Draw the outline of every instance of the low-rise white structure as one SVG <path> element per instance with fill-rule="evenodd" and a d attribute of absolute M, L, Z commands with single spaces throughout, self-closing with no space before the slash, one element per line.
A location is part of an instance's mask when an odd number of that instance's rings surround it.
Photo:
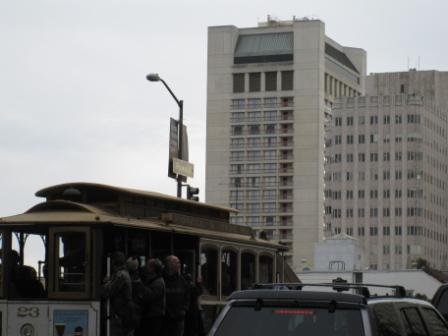
<path fill-rule="evenodd" d="M 341 233 L 315 244 L 314 261 L 314 270 L 319 271 L 343 271 L 362 270 L 364 262 L 364 253 L 357 239 L 344 233 Z"/>

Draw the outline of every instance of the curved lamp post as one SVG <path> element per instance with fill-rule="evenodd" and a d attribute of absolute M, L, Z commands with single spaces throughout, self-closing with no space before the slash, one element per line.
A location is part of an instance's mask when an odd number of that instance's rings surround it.
<path fill-rule="evenodd" d="M 176 102 L 179 108 L 178 131 L 178 158 L 182 160 L 183 140 L 183 100 L 178 99 L 170 88 L 162 78 L 156 73 L 151 73 L 146 76 L 147 81 L 156 82 L 161 81 L 169 92 Z M 180 198 L 182 197 L 182 178 L 179 174 L 177 177 L 177 197 Z"/>

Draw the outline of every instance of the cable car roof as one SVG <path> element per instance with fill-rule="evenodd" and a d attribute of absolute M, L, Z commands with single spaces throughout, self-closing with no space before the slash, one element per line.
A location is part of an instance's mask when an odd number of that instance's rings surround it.
<path fill-rule="evenodd" d="M 172 232 L 183 234 L 197 235 L 206 238 L 224 240 L 268 247 L 278 250 L 287 250 L 284 246 L 272 242 L 257 238 L 255 236 L 242 233 L 229 231 L 225 232 L 208 228 L 191 227 L 166 221 L 159 218 L 146 218 L 142 219 L 121 217 L 114 214 L 108 213 L 102 209 L 74 202 L 62 200 L 41 203 L 36 205 L 23 214 L 0 218 L 0 227 L 4 225 L 21 226 L 25 226 L 58 225 L 62 226 L 77 225 L 99 226 L 110 225 L 153 230 Z"/>
<path fill-rule="evenodd" d="M 75 182 L 69 183 L 60 184 L 41 189 L 34 194 L 38 197 L 44 197 L 48 199 L 54 199 L 60 197 L 66 190 L 70 188 L 82 190 L 86 190 L 86 189 L 98 191 L 109 192 L 119 194 L 126 194 L 145 198 L 149 198 L 188 204 L 194 206 L 230 212 L 238 212 L 238 210 L 233 208 L 208 204 L 180 198 L 165 194 L 156 192 L 140 190 L 131 188 L 126 188 L 97 183 L 81 182 Z"/>

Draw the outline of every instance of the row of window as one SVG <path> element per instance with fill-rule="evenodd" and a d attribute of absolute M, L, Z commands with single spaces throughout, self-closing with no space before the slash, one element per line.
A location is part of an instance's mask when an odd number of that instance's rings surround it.
<path fill-rule="evenodd" d="M 293 90 L 294 85 L 293 76 L 293 71 L 287 70 L 289 71 L 279 71 L 281 72 L 273 71 L 267 72 L 233 73 L 233 93 L 253 92 L 268 91 L 276 91 L 280 88 L 282 91 L 289 90 Z M 280 78 L 280 84 L 278 82 Z"/>
<path fill-rule="evenodd" d="M 274 97 L 256 98 L 252 98 L 244 99 L 246 98 L 231 99 L 231 109 L 234 110 L 246 109 L 275 108 L 277 107 L 282 108 L 294 107 L 294 97 L 288 97 Z"/>
<path fill-rule="evenodd" d="M 230 118 L 231 123 L 253 122 L 268 121 L 266 122 L 275 121 L 284 121 L 293 120 L 294 115 L 292 110 L 284 110 L 279 113 L 275 110 L 270 110 L 266 111 L 259 111 L 237 112 L 231 112 L 231 120 Z"/>
<path fill-rule="evenodd" d="M 241 187 L 255 188 L 264 187 L 291 186 L 292 188 L 293 182 L 293 176 L 266 176 L 262 177 L 254 176 L 247 177 L 244 178 L 240 177 L 230 177 L 230 186 L 238 188 Z"/>
<path fill-rule="evenodd" d="M 230 219 L 230 223 L 235 224 L 244 225 L 242 224 L 247 224 L 256 225 L 253 223 L 260 223 L 257 225 L 264 226 L 279 226 L 288 227 L 292 226 L 293 222 L 292 220 L 292 216 L 288 215 L 276 216 L 250 216 L 244 217 L 241 213 L 236 215 L 231 215 Z"/>
<path fill-rule="evenodd" d="M 379 213 L 378 208 L 374 207 L 375 208 L 364 209 L 366 208 L 357 208 L 357 217 L 362 218 L 366 217 L 367 210 L 369 210 L 369 218 L 377 218 Z M 417 207 L 406 207 L 406 217 L 421 217 L 424 209 Z M 331 211 L 331 218 L 343 218 L 342 208 L 331 208 L 330 206 L 325 208 L 325 212 L 329 214 Z M 354 218 L 356 209 L 350 208 L 345 208 L 345 218 Z M 402 217 L 404 208 L 400 207 L 395 207 L 393 214 L 396 217 Z M 382 209 L 382 217 L 391 217 L 391 208 L 386 207 Z"/>
<path fill-rule="evenodd" d="M 276 133 L 285 134 L 292 134 L 294 130 L 292 122 L 287 124 L 267 124 L 263 125 L 257 124 L 248 125 L 242 126 L 244 125 L 231 126 L 231 135 L 235 136 L 250 135 L 259 135 L 263 133 L 266 134 L 278 134 Z"/>
<path fill-rule="evenodd" d="M 346 108 L 351 108 L 355 107 L 355 102 L 357 102 L 357 107 L 367 107 L 367 105 L 374 107 L 381 105 L 382 106 L 389 106 L 392 104 L 398 106 L 406 104 L 407 105 L 421 105 L 423 102 L 423 97 L 414 95 L 399 94 L 394 96 L 387 95 L 383 96 L 360 96 L 356 98 L 352 97 L 348 97 L 345 99 L 341 99 L 335 103 L 335 108 L 340 109 L 344 107 L 344 101 Z"/>
<path fill-rule="evenodd" d="M 416 143 L 421 143 L 423 139 L 420 136 L 410 135 L 406 137 L 407 142 L 411 143 L 415 142 Z M 345 144 L 350 145 L 355 144 L 356 135 L 351 134 L 347 134 L 345 140 Z M 375 133 L 369 135 L 369 143 L 374 144 L 379 144 L 379 135 Z M 357 140 L 357 144 L 366 144 L 366 134 L 358 134 Z M 334 135 L 334 144 L 339 145 L 343 144 L 343 139 L 342 135 Z M 402 143 L 403 137 L 401 136 L 395 136 L 394 139 L 395 143 Z M 386 135 L 383 140 L 384 143 L 390 143 L 390 135 Z M 329 143 L 327 140 L 327 145 L 331 145 L 332 143 L 330 139 Z"/>
<path fill-rule="evenodd" d="M 245 147 L 249 148 L 270 147 L 277 147 L 275 146 L 288 147 L 293 146 L 293 136 L 282 136 L 279 138 L 275 136 L 270 136 L 266 137 L 259 137 L 241 138 L 230 138 L 230 148 L 241 148 Z"/>
<path fill-rule="evenodd" d="M 325 76 L 324 83 L 325 93 L 332 95 L 335 97 L 342 97 L 340 96 L 349 97 L 353 97 L 358 96 L 361 94 L 355 90 L 355 89 L 335 78 L 329 74 L 326 73 Z M 360 84 L 360 80 L 358 76 L 357 79 L 357 84 Z"/>
<path fill-rule="evenodd" d="M 358 125 L 364 125 L 370 120 L 369 125 L 375 125 L 379 124 L 380 119 L 378 115 L 373 115 L 369 117 L 363 116 L 358 116 Z M 421 124 L 421 116 L 417 114 L 407 114 L 406 120 L 408 124 Z M 400 114 L 395 114 L 392 119 L 394 122 L 394 124 L 402 124 L 404 120 L 403 116 Z M 355 117 L 353 116 L 347 116 L 345 124 L 347 126 L 354 126 Z M 334 126 L 343 126 L 343 117 L 334 117 Z M 384 115 L 381 122 L 385 125 L 391 124 L 391 115 Z"/>
<path fill-rule="evenodd" d="M 408 198 L 423 198 L 423 189 L 408 188 L 406 194 Z M 326 198 L 334 200 L 342 200 L 342 193 L 340 190 L 338 191 L 325 190 L 324 194 Z M 345 200 L 350 200 L 354 199 L 355 192 L 352 190 L 346 190 L 345 195 Z M 378 194 L 379 194 L 377 189 L 371 189 L 367 194 L 369 194 L 371 199 L 378 199 Z M 357 199 L 365 199 L 366 195 L 366 192 L 364 189 L 359 189 L 357 192 Z M 389 199 L 391 196 L 391 189 L 384 189 L 382 194 L 384 199 Z M 395 198 L 402 198 L 402 189 L 395 189 Z"/>
<path fill-rule="evenodd" d="M 272 173 L 293 173 L 293 163 L 250 163 L 246 164 L 230 164 L 230 174 L 249 174 Z"/>
<path fill-rule="evenodd" d="M 248 161 L 271 160 L 293 160 L 293 150 L 289 149 L 281 150 L 272 149 L 270 150 L 266 150 L 260 151 L 262 150 L 232 151 L 230 153 L 230 161 L 242 161 L 246 160 Z"/>
<path fill-rule="evenodd" d="M 344 180 L 347 181 L 354 181 L 354 172 L 350 171 L 346 171 L 343 180 L 343 172 L 338 171 L 334 172 L 326 172 L 323 179 L 327 182 L 335 181 L 333 182 L 340 182 Z M 421 171 L 417 171 L 415 170 L 409 169 L 406 176 L 408 180 L 412 180 L 416 179 L 419 180 L 424 176 Z M 381 178 L 377 171 L 370 171 L 370 181 L 377 181 Z M 357 181 L 366 181 L 366 171 L 358 171 L 357 177 L 358 177 Z M 387 181 L 391 180 L 391 172 L 388 170 L 384 170 L 383 173 L 382 179 Z M 402 180 L 403 175 L 401 170 L 395 170 L 395 180 Z"/>
<path fill-rule="evenodd" d="M 424 236 L 424 228 L 420 226 L 407 226 L 409 227 L 396 226 L 391 228 L 390 226 L 382 226 L 382 236 L 390 236 L 393 231 L 395 236 L 402 236 L 404 231 L 408 236 Z M 378 236 L 381 231 L 377 226 L 370 226 L 367 231 L 365 227 L 358 227 L 356 231 L 358 236 L 365 236 L 367 232 L 367 234 L 371 236 Z M 354 230 L 352 227 L 348 227 L 345 229 L 345 233 L 351 236 L 355 235 L 354 234 Z M 335 227 L 334 232 L 339 235 L 342 231 L 342 227 Z"/>
<path fill-rule="evenodd" d="M 407 151 L 406 154 L 406 159 L 409 161 L 418 161 L 423 160 L 423 152 Z M 327 156 L 327 163 L 342 163 L 342 154 L 337 153 L 332 156 Z M 376 152 L 371 152 L 367 154 L 369 154 L 370 162 L 379 162 L 379 154 Z M 390 152 L 383 152 L 382 161 L 386 162 L 391 161 L 391 157 Z M 358 153 L 358 162 L 366 162 L 366 153 Z M 354 153 L 348 153 L 345 157 L 347 162 L 354 162 Z M 401 151 L 395 153 L 395 161 L 402 161 L 403 156 Z"/>
<path fill-rule="evenodd" d="M 241 211 L 249 212 L 250 214 L 261 213 L 289 213 L 293 212 L 293 203 L 285 203 L 267 202 L 262 204 L 258 203 L 230 203 L 230 206 Z"/>

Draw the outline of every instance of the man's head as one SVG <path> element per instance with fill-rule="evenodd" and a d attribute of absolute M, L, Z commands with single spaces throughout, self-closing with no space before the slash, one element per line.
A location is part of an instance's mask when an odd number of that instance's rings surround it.
<path fill-rule="evenodd" d="M 126 257 L 124 254 L 124 253 L 117 251 L 118 252 L 114 252 L 111 257 L 111 264 L 114 269 L 122 267 L 126 264 Z"/>
<path fill-rule="evenodd" d="M 171 275 L 174 274 L 180 274 L 181 266 L 180 262 L 177 256 L 173 255 L 171 255 L 166 257 L 165 262 L 166 272 Z"/>
<path fill-rule="evenodd" d="M 147 265 L 148 272 L 152 273 L 153 274 L 160 275 L 162 272 L 163 267 L 162 263 L 159 259 L 155 258 L 148 260 Z"/>

